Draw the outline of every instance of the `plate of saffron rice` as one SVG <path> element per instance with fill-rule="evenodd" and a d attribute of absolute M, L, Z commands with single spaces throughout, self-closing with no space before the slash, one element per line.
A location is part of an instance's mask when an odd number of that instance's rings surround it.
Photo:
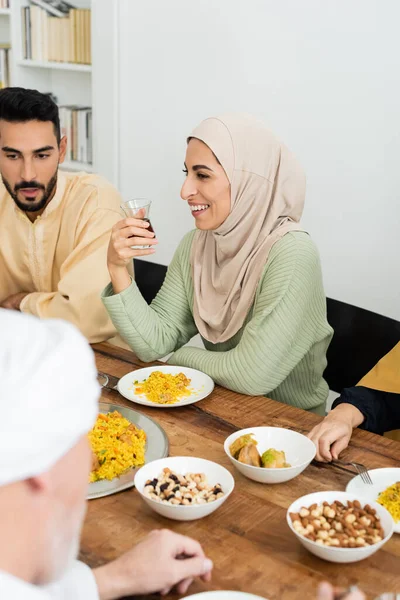
<path fill-rule="evenodd" d="M 95 423 L 88 436 L 92 452 L 92 467 L 89 477 L 88 499 L 95 499 L 133 487 L 135 474 L 138 469 L 146 463 L 168 456 L 168 440 L 165 432 L 153 419 L 131 409 L 108 403 L 100 402 L 99 407 L 99 413 Z"/>
<path fill-rule="evenodd" d="M 118 381 L 118 392 L 127 399 L 135 403 L 147 406 L 161 408 L 170 408 L 186 406 L 197 402 L 209 396 L 214 388 L 214 382 L 209 376 L 195 369 L 165 365 L 140 369 L 127 374 Z"/>
<path fill-rule="evenodd" d="M 364 484 L 359 475 L 353 478 L 348 484 L 346 488 L 346 492 L 357 494 L 361 496 L 367 501 L 379 503 L 386 508 L 391 515 L 394 521 L 394 533 L 400 533 L 400 468 L 381 468 L 368 471 L 374 485 Z"/>

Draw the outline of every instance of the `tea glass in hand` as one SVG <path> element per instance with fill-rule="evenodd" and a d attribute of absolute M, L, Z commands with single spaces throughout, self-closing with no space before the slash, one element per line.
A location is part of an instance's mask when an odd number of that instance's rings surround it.
<path fill-rule="evenodd" d="M 131 217 L 145 221 L 149 223 L 147 230 L 154 233 L 153 227 L 152 227 L 149 216 L 151 204 L 151 200 L 144 198 L 138 198 L 129 200 L 122 203 L 121 207 L 127 217 Z M 132 249 L 147 249 L 153 247 L 149 245 L 137 245 L 135 246 L 131 246 Z"/>

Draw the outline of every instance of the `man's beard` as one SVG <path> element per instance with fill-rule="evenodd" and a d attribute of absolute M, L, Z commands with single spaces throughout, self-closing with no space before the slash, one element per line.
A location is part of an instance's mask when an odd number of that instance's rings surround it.
<path fill-rule="evenodd" d="M 54 511 L 56 513 L 49 517 L 49 523 L 50 535 L 47 541 L 48 545 L 47 549 L 49 552 L 47 556 L 46 565 L 39 581 L 42 585 L 57 581 L 70 569 L 73 563 L 78 557 L 80 543 L 81 531 L 86 513 L 87 507 L 86 502 L 84 502 L 74 511 L 75 515 L 69 512 L 65 515 L 65 507 Z"/>
<path fill-rule="evenodd" d="M 27 212 L 37 212 L 44 209 L 49 199 L 53 194 L 57 184 L 58 168 L 46 186 L 34 180 L 29 182 L 21 182 L 15 186 L 14 191 L 11 187 L 8 181 L 2 176 L 2 180 L 8 192 L 20 210 Z M 43 190 L 43 198 L 37 203 L 34 201 L 28 202 L 30 201 L 21 202 L 18 197 L 18 191 L 27 188 L 35 188 Z"/>

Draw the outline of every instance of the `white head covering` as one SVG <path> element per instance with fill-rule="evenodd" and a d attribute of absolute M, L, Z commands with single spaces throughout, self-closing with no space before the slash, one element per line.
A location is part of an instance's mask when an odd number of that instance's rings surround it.
<path fill-rule="evenodd" d="M 4 485 L 46 472 L 77 443 L 80 437 L 92 427 L 98 412 L 99 387 L 93 353 L 86 340 L 73 325 L 57 320 L 40 321 L 36 318 L 0 308 L 0 486 Z"/>

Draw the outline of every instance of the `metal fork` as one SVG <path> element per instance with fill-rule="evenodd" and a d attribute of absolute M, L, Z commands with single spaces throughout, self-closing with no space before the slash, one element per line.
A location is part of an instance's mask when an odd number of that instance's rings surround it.
<path fill-rule="evenodd" d="M 118 386 L 117 384 L 113 386 L 112 385 L 108 385 L 110 381 L 110 376 L 105 373 L 101 372 L 98 372 L 98 381 L 102 388 L 112 390 L 118 390 Z M 112 378 L 114 379 L 118 382 L 118 378 Z"/>
<path fill-rule="evenodd" d="M 352 466 L 355 470 L 360 476 L 363 483 L 369 485 L 374 485 L 367 469 L 363 464 L 355 462 L 347 462 L 340 460 L 332 460 L 332 465 L 343 466 Z"/>

